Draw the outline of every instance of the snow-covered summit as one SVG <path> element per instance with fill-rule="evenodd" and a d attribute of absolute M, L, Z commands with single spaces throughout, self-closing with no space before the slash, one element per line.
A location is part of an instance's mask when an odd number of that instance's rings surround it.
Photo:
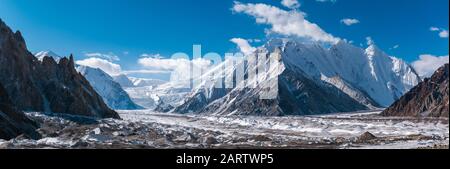
<path fill-rule="evenodd" d="M 196 86 L 183 104 L 174 110 L 182 113 L 191 112 L 210 112 L 219 114 L 228 113 L 240 113 L 244 111 L 248 114 L 263 115 L 298 114 L 314 114 L 371 109 L 388 106 L 405 93 L 421 80 L 412 67 L 400 59 L 388 55 L 373 44 L 366 49 L 360 48 L 343 41 L 330 46 L 312 42 L 304 43 L 298 40 L 282 39 L 272 39 L 262 46 L 257 48 L 254 55 L 247 55 L 247 60 L 256 59 L 260 57 L 279 57 L 280 63 L 274 70 L 258 74 L 258 80 L 271 80 L 278 75 L 278 82 L 270 83 L 279 89 L 277 98 L 271 101 L 261 101 L 256 97 L 262 91 L 260 87 L 250 89 L 248 85 L 243 88 L 223 89 L 213 87 L 215 82 L 226 77 L 232 77 L 237 67 L 227 67 L 223 69 L 214 69 L 202 76 L 208 76 L 210 83 Z M 248 78 L 246 85 L 255 80 Z M 245 73 L 252 71 L 246 68 Z M 209 75 L 213 72 L 213 76 Z"/>
<path fill-rule="evenodd" d="M 356 47 L 348 43 L 341 41 L 329 48 L 325 48 L 315 43 L 308 44 L 285 40 L 278 40 L 279 43 L 273 43 L 274 40 L 264 46 L 270 50 L 274 44 L 280 46 L 283 52 L 282 57 L 284 64 L 298 68 L 310 76 L 316 79 L 332 78 L 338 76 L 344 81 L 361 92 L 365 93 L 376 102 L 380 105 L 384 107 L 388 106 L 414 86 L 420 82 L 420 78 L 415 71 L 410 65 L 398 58 L 388 55 L 380 49 L 374 44 L 369 45 L 366 49 Z"/>
<path fill-rule="evenodd" d="M 43 58 L 46 56 L 53 58 L 55 61 L 55 62 L 59 63 L 59 61 L 62 57 L 55 53 L 51 51 L 40 51 L 42 52 L 38 52 L 35 54 L 34 55 L 39 61 L 43 61 Z"/>

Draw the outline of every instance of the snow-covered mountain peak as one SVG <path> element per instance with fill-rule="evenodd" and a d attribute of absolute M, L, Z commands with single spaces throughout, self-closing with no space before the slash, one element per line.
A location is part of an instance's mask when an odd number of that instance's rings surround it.
<path fill-rule="evenodd" d="M 400 59 L 388 55 L 372 43 L 367 49 L 357 47 L 344 41 L 339 42 L 330 46 L 293 39 L 271 39 L 265 44 L 257 49 L 254 55 L 249 55 L 247 59 L 255 59 L 262 56 L 278 56 L 280 61 L 279 69 L 275 68 L 275 73 L 268 73 L 261 76 L 263 79 L 270 79 L 275 76 L 290 76 L 294 74 L 301 75 L 319 85 L 325 84 L 329 84 L 341 91 L 360 103 L 370 108 L 389 106 L 399 97 L 410 89 L 420 81 L 419 77 L 412 67 Z M 217 93 L 221 96 L 226 96 L 227 91 L 216 90 L 206 87 L 195 88 L 190 96 L 193 98 L 200 96 L 206 96 L 202 100 L 206 100 L 206 103 L 213 102 L 216 97 L 210 97 Z M 225 71 L 224 75 L 232 75 L 234 70 L 230 68 L 230 71 Z M 203 104 L 188 104 L 197 106 Z M 250 82 L 255 79 L 246 79 Z M 289 86 L 293 84 L 285 84 Z"/>
<path fill-rule="evenodd" d="M 59 55 L 51 51 L 42 51 L 40 52 L 36 52 L 38 53 L 34 54 L 37 59 L 42 62 L 45 56 L 47 56 L 52 58 L 56 61 L 55 62 L 59 63 L 59 59 L 60 61 L 62 57 Z"/>
<path fill-rule="evenodd" d="M 101 69 L 78 65 L 76 68 L 78 72 L 84 76 L 89 82 L 92 86 L 103 99 L 108 106 L 113 109 L 124 110 L 128 110 L 139 109 L 142 107 L 135 104 L 130 98 L 126 91 L 124 91 L 119 83 L 115 82 L 113 78 L 103 71 Z"/>

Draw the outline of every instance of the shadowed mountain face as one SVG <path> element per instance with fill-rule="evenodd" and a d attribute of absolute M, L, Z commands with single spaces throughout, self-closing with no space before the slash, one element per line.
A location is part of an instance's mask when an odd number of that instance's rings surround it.
<path fill-rule="evenodd" d="M 298 68 L 280 60 L 278 64 L 274 64 L 270 71 L 259 74 L 258 78 L 263 78 L 267 80 L 273 80 L 268 84 L 278 88 L 276 99 L 260 99 L 260 95 L 265 89 L 260 86 L 253 88 L 246 87 L 240 88 L 235 88 L 230 90 L 224 89 L 208 88 L 199 90 L 186 100 L 184 104 L 176 108 L 174 111 L 180 113 L 208 113 L 222 115 L 227 115 L 231 114 L 236 115 L 278 116 L 285 115 L 303 115 L 322 114 L 338 112 L 348 112 L 369 109 L 366 106 L 358 102 L 334 86 L 324 82 L 312 78 Z M 281 58 L 281 50 L 277 49 L 271 56 L 267 51 L 267 55 L 258 57 L 272 57 Z M 225 72 L 234 72 L 229 70 L 225 70 Z M 254 79 L 246 79 L 249 81 L 254 81 Z M 246 73 L 250 72 L 247 68 Z M 263 65 L 268 63 L 259 63 Z M 221 73 L 215 73 L 220 75 Z"/>
<path fill-rule="evenodd" d="M 0 81 L 3 85 L 12 102 L 19 110 L 30 111 L 41 111 L 102 118 L 120 118 L 116 112 L 108 108 L 101 98 L 95 91 L 84 77 L 75 70 L 73 57 L 65 58 L 60 59 L 58 63 L 51 57 L 44 57 L 41 61 L 36 58 L 27 50 L 25 42 L 20 32 L 13 32 L 5 23 L 0 20 Z"/>
<path fill-rule="evenodd" d="M 259 99 L 259 95 L 264 89 L 260 87 L 255 88 L 249 87 L 247 83 L 242 82 L 232 89 L 215 88 L 213 85 L 225 79 L 225 77 L 233 77 L 239 66 L 229 66 L 224 69 L 213 69 L 203 76 L 203 79 L 211 79 L 212 83 L 198 84 L 179 107 L 174 108 L 174 112 L 183 113 L 207 113 L 221 115 L 267 115 L 271 116 L 280 115 L 304 115 L 348 112 L 371 109 L 376 109 L 380 107 L 387 107 L 418 83 L 420 79 L 414 69 L 405 62 L 397 58 L 389 56 L 374 45 L 370 46 L 366 49 L 359 48 L 342 41 L 328 48 L 318 44 L 305 43 L 290 39 L 272 39 L 263 46 L 258 48 L 253 55 L 246 56 L 249 62 L 259 60 L 257 54 L 264 54 L 267 60 L 271 58 L 278 60 L 277 64 L 269 67 L 267 72 L 258 72 L 258 79 L 247 77 L 246 81 L 250 82 L 261 80 L 270 84 L 274 88 L 278 88 L 276 99 L 266 100 Z M 243 62 L 241 67 L 246 75 L 251 71 L 257 72 Z M 265 67 L 266 63 L 258 62 L 256 67 Z M 224 67 L 221 63 L 218 67 Z"/>
<path fill-rule="evenodd" d="M 16 110 L 9 99 L 9 97 L 1 84 L 0 85 L 0 139 L 9 139 L 14 138 L 23 133 L 26 137 L 36 139 L 41 136 L 35 131 L 38 125 L 26 117 L 24 113 Z"/>
<path fill-rule="evenodd" d="M 388 116 L 403 116 L 426 117 L 449 117 L 449 64 L 446 64 L 435 72 L 432 77 L 426 79 L 411 90 L 397 101 L 391 106 L 382 113 L 383 115 Z"/>

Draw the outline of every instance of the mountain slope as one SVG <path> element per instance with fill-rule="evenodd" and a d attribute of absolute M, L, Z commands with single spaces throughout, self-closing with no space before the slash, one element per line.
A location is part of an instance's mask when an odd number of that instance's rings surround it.
<path fill-rule="evenodd" d="M 406 92 L 421 80 L 411 66 L 396 58 L 390 57 L 373 45 L 365 49 L 358 48 L 341 41 L 327 49 L 318 44 L 308 44 L 286 39 L 272 39 L 254 53 L 265 53 L 266 58 L 273 54 L 280 59 L 279 67 L 261 75 L 262 80 L 273 80 L 278 77 L 272 84 L 279 89 L 277 99 L 263 100 L 257 98 L 262 91 L 261 87 L 253 88 L 248 86 L 230 89 L 216 88 L 211 85 L 202 84 L 194 88 L 182 105 L 175 108 L 174 112 L 185 113 L 199 113 L 232 114 L 273 115 L 294 115 L 317 114 L 363 110 L 387 106 Z M 212 84 L 227 77 L 234 76 L 237 67 L 227 67 L 223 70 L 219 69 L 224 65 L 219 65 L 203 76 L 213 80 Z M 258 60 L 253 56 L 247 56 L 247 60 Z M 245 68 L 246 75 L 251 71 Z M 245 79 L 250 82 L 257 79 Z M 263 65 L 268 63 L 257 63 Z"/>
<path fill-rule="evenodd" d="M 133 86 L 138 87 L 146 87 L 153 86 L 151 87 L 155 88 L 159 85 L 166 83 L 167 83 L 166 81 L 155 79 L 147 79 L 141 78 L 129 77 L 129 78 L 133 84 Z"/>
<path fill-rule="evenodd" d="M 78 115 L 102 118 L 120 118 L 116 112 L 108 108 L 101 98 L 90 85 L 88 81 L 80 74 L 75 70 L 73 57 L 65 58 L 61 58 L 57 64 L 53 58 L 47 56 L 43 57 L 41 62 L 28 51 L 24 40 L 19 31 L 14 33 L 4 22 L 0 20 L 0 82 L 2 83 L 12 102 L 18 109 L 28 111 L 40 111 Z"/>
<path fill-rule="evenodd" d="M 280 58 L 279 62 L 270 67 L 268 71 L 259 73 L 257 77 L 246 78 L 248 83 L 237 84 L 240 86 L 233 89 L 226 89 L 216 88 L 202 84 L 184 104 L 176 108 L 174 112 L 185 113 L 195 112 L 200 113 L 211 113 L 219 115 L 280 115 L 305 115 L 362 110 L 368 109 L 367 107 L 359 103 L 343 92 L 332 85 L 315 80 L 300 70 L 284 63 L 281 49 L 277 48 L 272 53 L 264 49 L 259 49 L 258 53 L 266 53 L 262 57 L 270 58 L 268 57 Z M 265 89 L 259 85 L 255 88 L 250 86 L 252 83 L 259 80 L 266 81 L 273 88 L 278 88 L 276 99 L 260 99 L 260 95 Z M 218 76 L 214 79 L 225 78 L 219 75 L 232 76 L 235 68 L 226 68 L 223 73 L 219 68 L 214 74 Z M 268 63 L 259 63 L 258 67 Z M 253 70 L 246 69 L 246 74 Z M 251 60 L 258 60 L 258 58 L 248 58 Z M 244 64 L 247 62 L 242 62 L 239 64 Z M 209 84 L 214 84 L 217 82 L 213 82 Z M 209 76 L 208 74 L 203 76 Z M 258 56 L 248 56 L 252 57 Z"/>
<path fill-rule="evenodd" d="M 122 86 L 123 88 L 128 87 L 132 87 L 134 86 L 133 82 L 129 79 L 129 77 L 124 74 L 119 74 L 121 75 L 112 76 L 113 80 Z"/>
<path fill-rule="evenodd" d="M 366 49 L 362 49 L 342 41 L 326 49 L 320 45 L 316 44 L 304 44 L 299 42 L 286 40 L 274 40 L 268 43 L 268 48 L 279 47 L 283 48 L 283 57 L 286 63 L 301 69 L 307 74 L 315 79 L 319 79 L 323 80 L 328 78 L 332 78 L 337 76 L 344 82 L 361 93 L 366 93 L 366 100 L 371 100 L 380 106 L 387 107 L 400 97 L 419 82 L 420 78 L 411 66 L 397 58 L 389 56 L 373 44 Z"/>
<path fill-rule="evenodd" d="M 103 99 L 108 106 L 113 109 L 120 110 L 130 110 L 139 109 L 143 108 L 134 103 L 127 94 L 118 83 L 113 80 L 113 78 L 104 72 L 102 70 L 85 66 L 77 66 L 77 71 L 81 73 L 89 82 L 95 90 Z"/>
<path fill-rule="evenodd" d="M 383 110 L 382 115 L 389 116 L 402 116 L 425 117 L 449 117 L 449 64 L 445 64 L 434 73 L 431 78 L 426 79 L 408 92 L 392 105 L 384 111 Z"/>
<path fill-rule="evenodd" d="M 24 113 L 16 110 L 9 99 L 9 97 L 6 92 L 2 85 L 0 83 L 0 139 L 9 139 L 14 138 L 21 134 L 23 134 L 30 138 L 36 139 L 40 137 L 39 133 L 36 132 L 38 125 L 34 122 L 26 117 Z"/>

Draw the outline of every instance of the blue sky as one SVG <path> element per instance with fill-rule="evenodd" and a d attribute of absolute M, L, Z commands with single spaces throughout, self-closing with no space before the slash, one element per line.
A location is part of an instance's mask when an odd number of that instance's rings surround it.
<path fill-rule="evenodd" d="M 0 18 L 15 30 L 19 29 L 23 32 L 29 48 L 33 52 L 44 50 L 50 50 L 63 55 L 74 53 L 77 59 L 87 59 L 86 53 L 116 54 L 120 60 L 114 61 L 125 69 L 136 69 L 138 59 L 143 53 L 169 56 L 176 52 L 192 53 L 192 44 L 201 44 L 203 52 L 216 52 L 220 54 L 237 50 L 236 45 L 229 40 L 233 38 L 255 39 L 266 40 L 265 30 L 270 29 L 270 25 L 256 23 L 254 17 L 242 12 L 231 11 L 235 3 L 231 0 L 195 0 L 191 1 L 181 0 L 170 2 L 166 0 L 82 0 L 72 1 L 50 0 L 0 0 Z M 371 37 L 379 47 L 391 55 L 399 57 L 409 62 L 417 60 L 423 54 L 442 56 L 448 55 L 449 0 L 339 0 L 324 2 L 316 0 L 299 0 L 300 7 L 292 10 L 305 13 L 305 19 L 316 24 L 325 32 L 335 37 L 350 40 L 357 46 L 361 44 L 366 45 L 366 37 Z M 240 0 L 241 4 L 254 3 L 262 3 L 287 11 L 291 10 L 282 5 L 279 0 Z M 359 20 L 359 23 L 348 26 L 340 21 L 345 18 Z M 447 31 L 447 36 L 440 37 L 439 33 Z M 436 27 L 435 31 L 431 31 L 430 27 Z M 260 45 L 259 42 L 251 45 Z"/>

